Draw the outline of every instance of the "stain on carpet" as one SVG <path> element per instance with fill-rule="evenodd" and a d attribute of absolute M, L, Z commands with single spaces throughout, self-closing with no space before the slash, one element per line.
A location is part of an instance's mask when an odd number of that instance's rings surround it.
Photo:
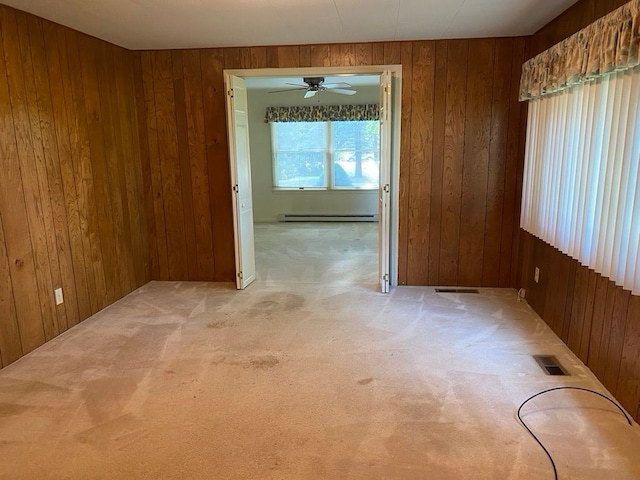
<path fill-rule="evenodd" d="M 207 323 L 207 328 L 213 329 L 217 329 L 226 328 L 230 326 L 226 321 L 216 321 Z"/>
<path fill-rule="evenodd" d="M 374 379 L 370 377 L 358 381 L 358 384 L 362 385 L 366 385 L 370 384 L 373 380 Z"/>
<path fill-rule="evenodd" d="M 257 313 L 276 313 L 297 310 L 303 307 L 306 301 L 304 296 L 290 293 L 277 293 L 273 294 L 264 295 L 261 300 L 253 304 L 252 310 Z"/>
<path fill-rule="evenodd" d="M 0 417 L 7 417 L 21 414 L 29 410 L 33 410 L 35 408 L 25 405 L 16 404 L 10 403 L 0 403 Z"/>
<path fill-rule="evenodd" d="M 211 364 L 215 366 L 221 365 L 236 366 L 242 366 L 243 364 L 242 362 L 228 359 L 227 356 L 223 356 L 216 359 L 212 360 Z"/>
<path fill-rule="evenodd" d="M 264 369 L 275 368 L 281 361 L 276 357 L 272 355 L 262 355 L 258 356 L 254 356 L 247 358 L 230 358 L 227 356 L 220 356 L 212 361 L 210 365 L 219 366 L 217 365 L 236 366 L 245 368 Z"/>
<path fill-rule="evenodd" d="M 270 355 L 255 357 L 250 360 L 250 365 L 257 369 L 272 368 L 279 364 L 279 360 L 274 356 Z"/>

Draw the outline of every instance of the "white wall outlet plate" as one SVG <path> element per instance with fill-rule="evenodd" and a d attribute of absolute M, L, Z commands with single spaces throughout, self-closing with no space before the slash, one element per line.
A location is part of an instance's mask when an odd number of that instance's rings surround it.
<path fill-rule="evenodd" d="M 58 305 L 62 304 L 64 300 L 63 297 L 63 291 L 61 287 L 60 288 L 56 288 L 54 291 L 56 305 Z"/>

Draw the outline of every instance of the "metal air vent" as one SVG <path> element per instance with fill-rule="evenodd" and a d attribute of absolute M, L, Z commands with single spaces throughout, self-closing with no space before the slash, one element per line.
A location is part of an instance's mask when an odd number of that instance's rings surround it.
<path fill-rule="evenodd" d="M 539 365 L 547 375 L 558 376 L 564 376 L 569 374 L 566 371 L 562 366 L 555 356 L 549 355 L 534 355 L 533 357 Z"/>

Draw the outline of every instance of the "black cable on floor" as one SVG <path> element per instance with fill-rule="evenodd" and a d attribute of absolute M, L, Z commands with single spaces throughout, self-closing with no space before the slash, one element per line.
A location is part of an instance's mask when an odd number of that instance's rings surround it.
<path fill-rule="evenodd" d="M 558 390 L 576 390 L 591 393 L 600 396 L 611 403 L 618 408 L 627 421 L 629 425 L 632 425 L 631 420 L 624 410 L 614 401 L 608 397 L 598 392 L 586 388 L 565 386 L 548 389 L 540 392 L 526 399 L 520 406 L 517 411 L 517 417 L 520 422 L 543 450 L 549 459 L 553 468 L 554 480 L 559 480 L 555 463 L 551 455 L 548 450 L 522 419 L 520 413 L 523 407 L 531 400 L 543 394 Z"/>

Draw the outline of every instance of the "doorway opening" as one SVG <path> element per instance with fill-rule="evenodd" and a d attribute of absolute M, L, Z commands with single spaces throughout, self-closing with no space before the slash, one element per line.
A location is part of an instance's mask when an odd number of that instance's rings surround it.
<path fill-rule="evenodd" d="M 343 243 L 350 238 L 358 244 L 342 245 L 346 256 L 357 256 L 356 251 L 364 255 L 375 233 L 378 276 L 381 291 L 387 292 L 390 285 L 397 283 L 397 201 L 401 66 L 396 66 L 236 70 L 225 72 L 231 169 L 234 192 L 234 223 L 238 288 L 244 288 L 255 279 L 256 244 L 262 249 L 274 232 L 291 235 L 294 224 L 301 240 L 309 234 L 308 244 L 323 247 L 314 253 L 322 259 L 337 250 L 324 248 Z M 328 239 L 324 246 L 314 240 L 314 236 Z M 367 260 L 366 264 L 375 269 L 375 261 Z M 305 115 L 313 115 L 313 123 L 306 121 Z M 355 272 L 344 267 L 341 275 Z M 288 223 L 295 220 L 320 223 Z M 296 118 L 282 120 L 287 114 Z M 367 112 L 365 106 L 376 107 Z M 283 240 L 290 246 L 295 242 Z M 376 117 L 368 117 L 374 110 Z"/>

